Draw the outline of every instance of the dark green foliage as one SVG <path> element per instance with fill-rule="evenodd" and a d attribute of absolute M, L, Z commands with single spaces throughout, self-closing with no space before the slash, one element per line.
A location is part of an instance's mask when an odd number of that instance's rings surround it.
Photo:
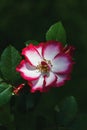
<path fill-rule="evenodd" d="M 67 126 L 68 125 L 75 119 L 77 112 L 77 103 L 74 97 L 72 96 L 70 97 L 65 98 L 67 99 L 63 99 L 65 100 L 61 102 L 60 105 L 55 107 L 56 112 L 56 116 L 58 124 L 63 126 Z"/>
<path fill-rule="evenodd" d="M 27 47 L 29 44 L 38 45 L 38 42 L 34 40 L 28 40 L 30 41 L 27 41 L 24 43 Z"/>
<path fill-rule="evenodd" d="M 4 106 L 3 105 L 8 103 L 12 95 L 12 86 L 5 83 L 1 83 L 3 84 L 0 84 L 0 107 Z"/>
<path fill-rule="evenodd" d="M 50 27 L 46 34 L 46 38 L 47 42 L 49 40 L 54 40 L 64 43 L 66 43 L 66 33 L 63 26 L 61 22 L 58 22 L 56 23 Z"/>
<path fill-rule="evenodd" d="M 14 116 L 11 114 L 10 109 L 9 103 L 6 104 L 1 107 L 0 108 L 0 123 L 1 127 L 0 128 L 0 130 L 4 130 L 5 129 L 1 129 L 2 128 L 8 128 L 6 130 L 16 130 L 14 126 Z"/>
<path fill-rule="evenodd" d="M 0 62 L 0 77 L 0 89 L 1 97 L 4 96 L 3 100 L 0 98 L 1 103 L 4 100 L 6 102 L 0 104 L 3 107 L 0 107 L 0 130 L 7 128 L 9 130 L 15 130 L 15 127 L 11 126 L 13 119 L 13 117 L 10 112 L 10 104 L 5 104 L 11 100 L 7 93 L 11 93 L 12 90 L 10 89 L 8 84 L 2 82 L 6 81 L 16 86 L 16 82 L 18 85 L 21 79 L 15 71 L 16 66 L 20 60 L 20 56 L 15 56 L 20 54 L 16 51 L 13 46 L 6 47 L 10 43 L 20 50 L 31 42 L 37 45 L 38 41 L 45 41 L 45 33 L 47 30 L 46 36 L 46 40 L 52 39 L 59 40 L 66 44 L 66 38 L 63 26 L 65 27 L 67 36 L 67 43 L 74 45 L 76 49 L 74 58 L 76 63 L 74 67 L 71 80 L 63 87 L 59 88 L 52 92 L 52 91 L 41 95 L 45 96 L 40 96 L 38 100 L 36 106 L 35 101 L 36 97 L 30 94 L 26 96 L 22 95 L 17 98 L 17 104 L 16 110 L 20 110 L 16 113 L 14 113 L 14 109 L 15 102 L 13 102 L 13 106 L 11 103 L 11 107 L 13 107 L 13 111 L 12 111 L 15 115 L 15 122 L 16 130 L 45 130 L 87 130 L 87 102 L 86 104 L 87 96 L 87 60 L 86 62 L 87 56 L 87 1 L 85 0 L 82 1 L 78 0 L 66 0 L 68 1 L 60 0 L 61 1 L 56 0 L 52 1 L 48 0 L 41 1 L 43 0 L 36 1 L 32 0 L 28 1 L 18 0 L 16 1 L 12 0 L 6 1 L 8 0 L 1 0 L 0 3 L 0 53 L 4 54 L 4 58 L 1 58 L 2 62 Z M 61 25 L 62 29 L 62 38 L 58 33 L 58 29 L 55 36 L 52 34 L 53 30 L 49 32 L 47 29 L 53 24 L 53 27 L 55 31 L 57 26 Z M 74 97 L 67 97 L 62 103 L 60 99 L 70 95 L 74 95 Z M 63 25 L 56 23 L 56 26 L 54 23 L 60 20 L 62 20 Z M 77 106 L 78 105 L 81 112 L 76 112 Z M 5 47 L 7 51 L 5 54 L 3 51 Z M 11 61 L 11 55 L 14 61 Z M 28 40 L 30 39 L 36 39 L 34 40 Z M 24 45 L 24 41 L 27 41 Z M 14 52 L 11 53 L 12 49 Z M 57 117 L 55 117 L 55 112 L 56 114 Z M 9 54 L 8 52 L 9 49 Z"/>
<path fill-rule="evenodd" d="M 16 71 L 16 67 L 20 61 L 21 59 L 21 58 L 18 52 L 13 46 L 9 45 L 4 51 L 1 56 L 1 62 L 0 67 L 3 78 L 7 81 L 11 83 L 17 83 L 18 79 L 20 79 L 20 77 L 18 73 Z"/>
<path fill-rule="evenodd" d="M 71 127 L 71 130 L 87 130 L 87 113 L 84 113 L 77 116 L 77 117 L 74 121 Z"/>

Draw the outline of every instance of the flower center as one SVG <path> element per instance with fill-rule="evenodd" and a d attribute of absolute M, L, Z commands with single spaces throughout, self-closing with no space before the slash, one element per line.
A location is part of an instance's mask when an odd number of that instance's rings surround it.
<path fill-rule="evenodd" d="M 43 73 L 48 73 L 49 72 L 51 67 L 52 67 L 51 61 L 45 59 L 42 61 L 41 62 L 39 65 L 37 65 L 36 69 L 40 69 L 38 70 Z"/>

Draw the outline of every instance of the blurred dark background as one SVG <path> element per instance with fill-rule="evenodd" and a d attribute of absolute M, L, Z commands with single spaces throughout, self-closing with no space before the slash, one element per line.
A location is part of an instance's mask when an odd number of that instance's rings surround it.
<path fill-rule="evenodd" d="M 74 67 L 72 75 L 72 79 L 68 82 L 67 82 L 65 86 L 58 88 L 56 94 L 55 92 L 56 98 L 56 100 L 64 97 L 65 96 L 71 95 L 75 96 L 81 111 L 87 111 L 87 1 L 85 0 L 52 0 L 54 1 L 48 0 L 0 0 L 0 54 L 1 54 L 3 50 L 7 45 L 11 44 L 17 49 L 20 51 L 24 46 L 24 42 L 28 40 L 45 41 L 45 34 L 48 29 L 50 26 L 58 21 L 62 22 L 65 28 L 67 35 L 67 43 L 70 44 L 74 45 L 76 49 L 74 57 L 76 63 Z"/>

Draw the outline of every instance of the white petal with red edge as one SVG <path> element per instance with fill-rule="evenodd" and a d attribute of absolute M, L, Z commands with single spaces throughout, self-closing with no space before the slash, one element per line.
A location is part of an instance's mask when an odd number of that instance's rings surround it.
<path fill-rule="evenodd" d="M 36 47 L 36 48 L 42 58 L 42 53 L 43 43 L 41 43 L 37 46 Z"/>
<path fill-rule="evenodd" d="M 51 72 L 50 71 L 48 76 L 45 76 L 45 86 L 51 86 L 56 80 L 56 75 L 53 73 Z"/>
<path fill-rule="evenodd" d="M 38 51 L 37 52 L 37 48 L 36 50 L 35 48 L 31 43 L 30 45 L 23 49 L 22 51 L 22 55 L 23 55 L 27 58 L 31 65 L 36 66 L 40 63 L 42 59 Z"/>
<path fill-rule="evenodd" d="M 45 77 L 41 76 L 36 80 L 32 81 L 30 85 L 31 87 L 31 92 L 36 92 L 34 91 L 38 90 L 42 92 L 43 91 L 44 83 L 44 78 Z"/>
<path fill-rule="evenodd" d="M 52 65 L 52 71 L 56 73 L 68 73 L 71 68 L 71 64 L 72 64 L 68 56 L 64 55 L 65 56 L 59 56 L 55 57 L 55 58 L 52 62 L 53 67 Z"/>
<path fill-rule="evenodd" d="M 66 80 L 70 80 L 69 79 L 68 75 L 55 75 L 57 76 L 56 87 L 60 87 L 60 86 L 64 85 Z"/>
<path fill-rule="evenodd" d="M 33 67 L 27 62 L 23 60 L 16 69 L 19 73 L 20 71 L 21 76 L 25 79 L 28 80 L 32 80 L 37 79 L 40 75 L 41 73 L 36 69 L 34 68 L 36 67 Z"/>
<path fill-rule="evenodd" d="M 55 59 L 54 58 L 55 56 L 61 52 L 62 45 L 60 45 L 62 44 L 56 41 L 50 41 L 44 44 L 44 48 L 43 48 L 42 52 L 44 59 L 49 60 Z"/>

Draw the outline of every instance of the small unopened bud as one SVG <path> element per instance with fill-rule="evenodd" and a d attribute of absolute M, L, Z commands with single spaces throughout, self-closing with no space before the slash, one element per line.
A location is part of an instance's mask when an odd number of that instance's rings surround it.
<path fill-rule="evenodd" d="M 20 84 L 20 85 L 16 87 L 13 91 L 13 94 L 18 94 L 19 91 L 23 88 L 25 84 Z"/>

